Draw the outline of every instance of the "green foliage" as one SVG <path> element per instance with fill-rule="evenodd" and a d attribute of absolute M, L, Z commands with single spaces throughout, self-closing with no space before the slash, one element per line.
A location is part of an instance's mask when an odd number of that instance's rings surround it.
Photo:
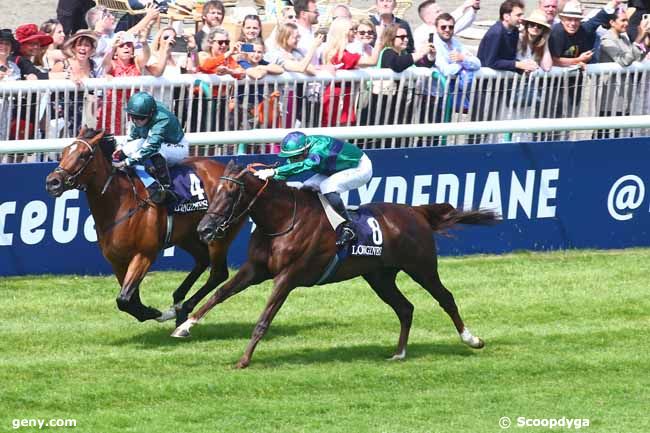
<path fill-rule="evenodd" d="M 360 279 L 319 288 L 304 288 L 294 291 L 258 347 L 250 367 L 242 372 L 232 368 L 242 353 L 270 290 L 270 283 L 254 287 L 216 308 L 194 331 L 189 342 L 172 339 L 173 322 L 141 324 L 117 310 L 114 300 L 119 289 L 113 277 L 56 276 L 0 279 L 0 311 L 2 318 L 0 342 L 0 431 L 10 431 L 13 418 L 77 419 L 77 428 L 56 428 L 49 431 L 190 433 L 223 432 L 499 432 L 499 417 L 558 418 L 589 418 L 588 432 L 650 432 L 647 339 L 650 305 L 646 272 L 650 249 L 618 251 L 581 251 L 445 258 L 440 261 L 441 278 L 454 295 L 467 326 L 486 341 L 486 348 L 478 352 L 462 345 L 449 318 L 425 291 L 401 273 L 397 284 L 416 307 L 406 362 L 386 362 L 396 346 L 399 328 L 395 315 Z M 172 291 L 182 279 L 182 273 L 153 273 L 146 278 L 141 291 L 144 302 L 160 308 L 170 304 Z M 513 425 L 512 430 L 548 431 L 544 428 L 520 429 Z"/>

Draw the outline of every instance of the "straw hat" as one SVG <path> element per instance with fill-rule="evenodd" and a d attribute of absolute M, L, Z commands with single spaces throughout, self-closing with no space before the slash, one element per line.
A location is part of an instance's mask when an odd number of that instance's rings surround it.
<path fill-rule="evenodd" d="M 538 24 L 544 27 L 549 30 L 552 28 L 546 19 L 544 12 L 538 9 L 534 9 L 528 17 L 524 19 L 524 23 L 529 22 Z"/>
<path fill-rule="evenodd" d="M 65 42 L 62 49 L 63 53 L 68 57 L 73 57 L 74 53 L 73 53 L 72 49 L 80 38 L 85 38 L 90 40 L 94 49 L 92 50 L 96 49 L 97 45 L 98 38 L 95 32 L 88 30 L 79 30 L 73 35 L 68 39 Z"/>
<path fill-rule="evenodd" d="M 17 27 L 15 33 L 15 38 L 19 44 L 23 44 L 36 41 L 43 47 L 47 46 L 53 42 L 53 40 L 51 36 L 39 30 L 36 24 L 24 24 Z"/>
<path fill-rule="evenodd" d="M 576 0 L 569 0 L 565 5 L 563 9 L 559 14 L 560 17 L 577 18 L 583 19 L 583 11 L 582 6 L 580 2 Z"/>

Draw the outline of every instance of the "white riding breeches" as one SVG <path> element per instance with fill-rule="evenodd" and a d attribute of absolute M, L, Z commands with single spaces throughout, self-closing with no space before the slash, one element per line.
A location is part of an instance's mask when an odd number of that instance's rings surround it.
<path fill-rule="evenodd" d="M 322 194 L 326 194 L 332 192 L 342 193 L 354 189 L 361 187 L 370 181 L 373 173 L 371 160 L 364 154 L 361 158 L 357 167 L 340 171 L 329 176 L 321 174 L 317 174 L 311 177 L 304 182 L 304 186 L 312 189 L 319 190 Z"/>
<path fill-rule="evenodd" d="M 167 162 L 168 166 L 173 166 L 189 156 L 189 143 L 185 137 L 178 143 L 162 143 L 158 153 L 164 156 Z M 126 156 L 135 159 L 139 159 L 139 150 L 146 146 L 146 139 L 137 139 L 129 141 L 122 146 L 122 150 Z"/>

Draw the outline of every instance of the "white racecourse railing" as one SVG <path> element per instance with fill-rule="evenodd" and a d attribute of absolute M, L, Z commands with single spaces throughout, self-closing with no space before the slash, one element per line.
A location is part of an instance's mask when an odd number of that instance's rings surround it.
<path fill-rule="evenodd" d="M 615 64 L 588 65 L 586 71 L 554 67 L 550 72 L 521 75 L 482 68 L 472 79 L 441 76 L 435 69 L 412 68 L 400 74 L 384 69 L 367 69 L 338 72 L 335 77 L 323 72 L 315 77 L 289 73 L 257 81 L 246 79 L 237 81 L 228 76 L 204 75 L 181 75 L 172 80 L 147 76 L 86 80 L 80 88 L 66 80 L 0 82 L 0 153 L 26 152 L 60 149 L 60 143 L 68 143 L 83 124 L 124 135 L 129 127 L 124 108 L 129 95 L 136 90 L 146 90 L 167 104 L 180 118 L 193 146 L 193 154 L 209 155 L 242 152 L 272 152 L 283 131 L 298 128 L 343 127 L 340 133 L 365 148 L 440 145 L 521 140 L 536 141 L 577 137 L 568 132 L 574 128 L 548 129 L 549 122 L 514 122 L 521 119 L 581 119 L 581 128 L 596 137 L 627 135 L 649 135 L 650 123 L 634 123 L 634 130 L 626 129 L 614 119 L 605 125 L 599 117 L 640 116 L 650 112 L 650 63 L 646 62 L 623 68 Z M 498 129 L 479 127 L 481 121 L 501 121 Z M 584 118 L 595 118 L 591 124 L 584 124 Z M 513 127 L 524 123 L 527 128 Z"/>

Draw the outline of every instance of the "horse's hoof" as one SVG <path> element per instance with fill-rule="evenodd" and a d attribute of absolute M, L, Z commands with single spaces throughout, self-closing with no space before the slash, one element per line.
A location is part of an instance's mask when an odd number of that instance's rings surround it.
<path fill-rule="evenodd" d="M 405 360 L 406 356 L 406 352 L 404 349 L 401 353 L 397 353 L 392 356 L 393 357 L 386 359 L 389 361 L 401 361 Z"/>
<path fill-rule="evenodd" d="M 473 335 L 466 327 L 460 335 L 462 341 L 468 346 L 475 349 L 479 349 L 483 348 L 485 344 L 483 340 Z"/>
<path fill-rule="evenodd" d="M 179 328 L 177 328 L 172 332 L 171 337 L 182 339 L 189 338 L 191 335 L 188 329 L 183 329 Z"/>

